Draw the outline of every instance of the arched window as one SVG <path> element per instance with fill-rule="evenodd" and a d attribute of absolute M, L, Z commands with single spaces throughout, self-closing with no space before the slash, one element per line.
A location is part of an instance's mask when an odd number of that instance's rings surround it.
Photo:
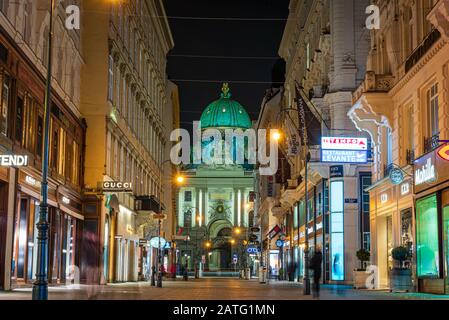
<path fill-rule="evenodd" d="M 43 36 L 42 54 L 41 54 L 43 66 L 44 65 L 47 69 L 48 65 L 48 57 L 49 39 L 48 35 L 49 33 L 49 29 L 47 25 L 44 29 Z"/>

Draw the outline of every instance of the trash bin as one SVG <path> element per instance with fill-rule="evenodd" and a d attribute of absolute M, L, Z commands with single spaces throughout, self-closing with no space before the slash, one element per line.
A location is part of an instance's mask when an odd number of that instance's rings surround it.
<path fill-rule="evenodd" d="M 250 268 L 246 268 L 246 273 L 245 278 L 246 280 L 250 280 L 251 278 L 251 270 Z"/>
<path fill-rule="evenodd" d="M 264 268 L 260 268 L 259 271 L 259 281 L 261 284 L 265 284 L 266 282 L 267 270 L 264 266 Z"/>

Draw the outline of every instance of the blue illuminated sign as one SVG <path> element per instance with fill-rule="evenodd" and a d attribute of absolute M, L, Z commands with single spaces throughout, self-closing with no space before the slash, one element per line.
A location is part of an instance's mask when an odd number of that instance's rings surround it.
<path fill-rule="evenodd" d="M 330 236 L 331 280 L 336 281 L 343 281 L 345 277 L 344 242 L 344 185 L 343 181 L 332 181 L 330 185 Z"/>
<path fill-rule="evenodd" d="M 250 254 L 256 254 L 260 252 L 260 248 L 254 247 L 249 247 L 248 249 L 247 247 L 247 252 Z"/>
<path fill-rule="evenodd" d="M 325 163 L 345 163 L 362 164 L 366 164 L 368 161 L 368 155 L 367 151 L 345 150 L 329 150 L 323 149 L 321 152 L 321 161 Z"/>
<path fill-rule="evenodd" d="M 401 168 L 394 168 L 390 171 L 390 175 L 389 176 L 392 183 L 392 184 L 397 185 L 401 184 L 404 180 L 404 174 Z"/>

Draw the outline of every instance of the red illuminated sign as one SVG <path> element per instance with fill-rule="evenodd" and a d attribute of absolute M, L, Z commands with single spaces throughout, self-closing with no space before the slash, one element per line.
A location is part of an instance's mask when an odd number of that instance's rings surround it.
<path fill-rule="evenodd" d="M 364 151 L 368 150 L 368 140 L 365 138 L 357 138 L 337 137 L 322 137 L 322 149 L 331 150 L 347 150 Z"/>
<path fill-rule="evenodd" d="M 449 161 L 449 144 L 444 146 L 438 151 L 438 156 L 444 160 L 447 161 Z"/>

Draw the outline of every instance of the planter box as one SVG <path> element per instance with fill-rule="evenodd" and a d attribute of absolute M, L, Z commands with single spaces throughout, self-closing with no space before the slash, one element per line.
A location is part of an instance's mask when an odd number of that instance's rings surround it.
<path fill-rule="evenodd" d="M 358 271 L 354 270 L 353 273 L 353 285 L 354 289 L 367 289 L 366 282 L 368 278 L 370 275 L 370 273 L 365 271 Z"/>
<path fill-rule="evenodd" d="M 413 292 L 412 272 L 410 269 L 394 269 L 390 271 L 390 292 Z"/>

